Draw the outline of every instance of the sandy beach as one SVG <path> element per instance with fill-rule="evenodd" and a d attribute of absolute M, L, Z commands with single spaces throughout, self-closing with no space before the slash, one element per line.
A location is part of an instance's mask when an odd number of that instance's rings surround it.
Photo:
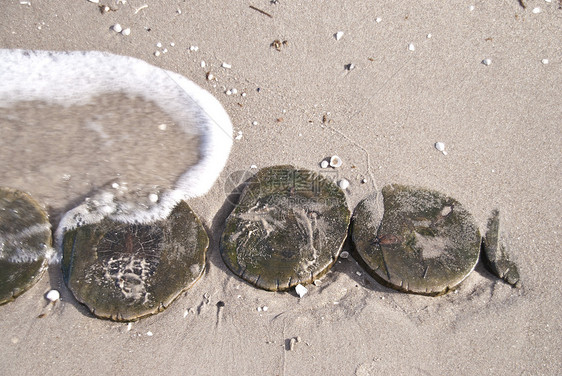
<path fill-rule="evenodd" d="M 102 0 L 98 4 L 87 1 L 4 0 L 0 20 L 0 49 L 104 51 L 133 57 L 185 76 L 215 96 L 232 119 L 234 140 L 228 162 L 209 193 L 188 202 L 204 224 L 210 239 L 206 269 L 201 279 L 162 313 L 129 324 L 97 319 L 75 299 L 62 280 L 60 266 L 54 263 L 35 286 L 11 303 L 0 306 L 0 344 L 4 375 L 114 374 L 259 375 L 562 375 L 562 283 L 561 248 L 562 184 L 562 3 L 557 0 L 450 1 L 445 3 L 396 1 L 226 1 Z M 218 243 L 232 205 L 227 198 L 243 176 L 278 164 L 290 164 L 348 180 L 347 201 L 351 210 L 366 196 L 393 182 L 435 189 L 458 200 L 472 214 L 483 233 L 492 209 L 500 209 L 507 242 L 521 273 L 523 288 L 515 289 L 492 275 L 480 263 L 457 291 L 437 298 L 406 294 L 379 285 L 353 258 L 342 259 L 301 299 L 294 291 L 279 293 L 261 291 L 234 275 L 222 261 Z M 98 113 L 118 122 L 129 119 L 109 137 L 129 142 L 103 151 L 104 159 L 96 160 L 95 132 L 82 136 L 78 128 L 66 132 L 52 122 L 34 118 L 0 131 L 0 184 L 27 191 L 48 210 L 53 223 L 87 196 L 126 173 L 140 192 L 171 187 L 182 170 L 193 163 L 195 155 L 181 145 L 196 145 L 198 139 L 176 136 L 170 128 L 161 140 L 137 126 L 133 116 L 142 116 L 147 122 L 170 123 L 165 114 L 141 101 L 117 101 L 122 106 L 99 102 Z M 318 163 L 336 153 L 344 160 L 341 168 L 322 172 Z M 61 300 L 51 306 L 43 296 L 52 288 L 61 291 Z M 112 30 L 115 23 L 131 30 L 129 36 Z M 444 142 L 446 155 L 435 149 L 435 142 Z"/>

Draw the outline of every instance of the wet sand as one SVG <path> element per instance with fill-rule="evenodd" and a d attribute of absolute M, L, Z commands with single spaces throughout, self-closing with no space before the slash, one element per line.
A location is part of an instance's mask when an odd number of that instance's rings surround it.
<path fill-rule="evenodd" d="M 160 0 L 134 13 L 144 2 L 106 3 L 116 10 L 104 14 L 91 2 L 32 0 L 30 6 L 14 2 L 5 6 L 0 25 L 0 48 L 68 50 L 101 50 L 135 57 L 186 76 L 217 97 L 231 117 L 237 135 L 228 163 L 209 194 L 189 202 L 208 230 L 211 239 L 206 272 L 198 283 L 162 313 L 128 325 L 93 318 L 65 287 L 56 265 L 37 285 L 11 303 L 0 307 L 1 344 L 5 374 L 59 373 L 107 374 L 111 373 L 216 375 L 220 374 L 263 375 L 487 374 L 556 375 L 562 373 L 561 204 L 562 139 L 560 135 L 562 71 L 562 13 L 559 2 L 525 1 L 525 9 L 516 1 L 490 3 L 455 1 L 444 4 L 404 1 L 307 3 L 258 1 L 252 4 L 272 17 L 249 8 L 250 3 L 213 1 L 172 4 Z M 321 160 L 334 154 L 341 156 L 344 166 L 329 173 L 351 181 L 346 194 L 351 209 L 368 194 L 388 183 L 412 184 L 438 190 L 457 199 L 473 214 L 482 231 L 493 208 L 500 208 L 509 246 L 519 267 L 524 287 L 515 290 L 478 266 L 456 292 L 438 298 L 401 294 L 378 284 L 351 258 L 337 262 L 330 272 L 300 300 L 295 293 L 272 293 L 254 288 L 229 271 L 220 257 L 218 241 L 231 206 L 226 199 L 239 172 L 282 163 L 317 170 Z M 27 132 L 9 143 L 0 138 L 1 182 L 12 181 L 47 206 L 72 207 L 71 197 L 79 197 L 111 180 L 127 164 L 115 159 L 116 171 L 89 180 L 84 172 L 100 163 L 89 160 L 73 165 L 54 157 L 52 175 L 42 178 L 30 172 L 20 176 L 14 164 L 13 150 L 24 150 L 28 141 L 36 148 L 57 149 L 59 143 L 55 137 L 38 146 Z M 153 157 L 166 182 L 179 172 L 167 154 Z M 52 287 L 61 290 L 62 300 L 50 307 L 42 295 Z M 158 173 L 138 177 L 141 184 L 165 186 Z M 125 153 L 138 172 L 145 164 L 146 154 Z M 132 29 L 128 37 L 109 30 L 116 23 Z M 68 183 L 61 180 L 66 167 L 76 169 Z M 288 41 L 278 51 L 269 45 L 276 39 Z M 444 142 L 447 156 L 434 148 L 437 141 Z M 289 341 L 297 336 L 301 339 L 290 352 Z M 40 186 L 59 195 L 42 195 Z M 333 35 L 340 30 L 345 32 L 339 41 Z M 209 71 L 217 80 L 205 79 Z"/>

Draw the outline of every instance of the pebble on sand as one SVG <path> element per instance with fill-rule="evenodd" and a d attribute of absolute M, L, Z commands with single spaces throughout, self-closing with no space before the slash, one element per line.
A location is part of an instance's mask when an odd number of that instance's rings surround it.
<path fill-rule="evenodd" d="M 308 293 L 308 290 L 302 284 L 298 284 L 295 288 L 295 290 L 300 299 L 301 298 Z"/>
<path fill-rule="evenodd" d="M 408 46 L 408 50 L 411 51 L 415 51 L 415 47 L 413 43 L 410 43 Z"/>
<path fill-rule="evenodd" d="M 324 169 L 329 167 L 329 162 L 326 160 L 322 160 L 320 164 L 321 168 L 325 168 Z"/>
<path fill-rule="evenodd" d="M 232 67 L 232 65 L 225 62 L 223 62 L 222 65 L 223 68 L 227 69 L 231 69 Z"/>
<path fill-rule="evenodd" d="M 490 58 L 485 58 L 487 59 L 482 60 L 482 64 L 486 65 L 487 66 L 491 65 L 492 61 Z"/>
<path fill-rule="evenodd" d="M 543 59 L 542 58 L 541 63 L 545 65 L 549 64 L 549 60 L 547 59 Z"/>
<path fill-rule="evenodd" d="M 344 33 L 343 31 L 338 31 L 338 32 L 334 34 L 336 40 L 338 40 L 338 41 L 343 37 Z"/>
<path fill-rule="evenodd" d="M 60 292 L 54 289 L 49 291 L 48 291 L 46 295 L 45 294 L 46 299 L 53 303 L 59 300 L 60 298 Z"/>
<path fill-rule="evenodd" d="M 116 24 L 112 26 L 112 28 L 115 32 L 120 33 L 123 29 L 121 25 L 120 24 Z"/>
<path fill-rule="evenodd" d="M 127 29 L 124 29 L 121 31 L 122 35 L 128 36 L 129 34 L 130 36 L 131 30 L 130 28 L 125 28 Z"/>
<path fill-rule="evenodd" d="M 330 158 L 330 166 L 336 168 L 342 166 L 343 162 L 341 158 L 339 156 L 335 155 Z"/>
<path fill-rule="evenodd" d="M 343 179 L 339 181 L 339 184 L 338 184 L 341 189 L 344 190 L 348 188 L 350 184 L 348 180 L 344 179 Z"/>

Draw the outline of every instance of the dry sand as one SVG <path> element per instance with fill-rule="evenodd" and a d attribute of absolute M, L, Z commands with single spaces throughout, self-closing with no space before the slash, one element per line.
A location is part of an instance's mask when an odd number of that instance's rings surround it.
<path fill-rule="evenodd" d="M 200 281 L 162 313 L 128 325 L 95 319 L 67 291 L 56 266 L 32 289 L 11 303 L 0 307 L 0 346 L 3 359 L 2 374 L 56 374 L 321 375 L 430 374 L 558 375 L 562 373 L 561 213 L 562 11 L 559 1 L 525 0 L 526 10 L 517 1 L 485 2 L 458 1 L 304 2 L 235 1 L 147 2 L 149 6 L 136 12 L 145 2 L 100 0 L 116 10 L 103 14 L 89 1 L 28 0 L 31 5 L 5 0 L 0 17 L 0 47 L 59 50 L 100 50 L 136 57 L 186 76 L 216 96 L 231 116 L 238 139 L 220 179 L 206 196 L 190 202 L 212 236 L 207 271 Z M 291 293 L 272 293 L 253 288 L 226 269 L 218 250 L 218 240 L 230 206 L 225 201 L 232 188 L 230 174 L 251 168 L 288 163 L 311 169 L 332 153 L 341 156 L 345 164 L 332 174 L 349 179 L 348 202 L 352 209 L 364 196 L 388 183 L 414 184 L 438 190 L 458 199 L 475 217 L 482 229 L 493 207 L 501 209 L 509 244 L 520 267 L 524 288 L 515 291 L 478 266 L 456 293 L 436 298 L 403 294 L 380 286 L 351 259 L 343 260 L 301 299 Z M 25 173 L 35 197 L 47 206 L 69 209 L 75 202 L 57 203 L 52 193 L 62 181 L 46 181 L 39 170 L 36 175 Z M 27 145 L 0 140 L 0 180 L 17 174 L 10 162 Z M 42 295 L 51 288 L 60 289 L 63 300 L 49 307 Z M 29 152 L 48 156 L 59 144 L 52 142 Z M 109 30 L 116 23 L 132 30 L 128 37 Z M 86 170 L 89 162 L 73 152 L 71 158 Z M 279 51 L 269 46 L 276 39 L 288 41 Z M 434 149 L 436 141 L 445 142 L 447 156 Z M 301 340 L 288 352 L 288 342 L 297 335 Z M 340 30 L 346 32 L 338 42 L 333 35 Z M 239 94 L 227 96 L 224 91 L 234 88 Z M 205 80 L 210 70 L 218 81 Z M 248 7 L 262 8 L 271 18 Z M 220 67 L 223 61 L 232 65 L 231 70 Z M 489 67 L 480 62 L 486 58 L 492 59 Z"/>

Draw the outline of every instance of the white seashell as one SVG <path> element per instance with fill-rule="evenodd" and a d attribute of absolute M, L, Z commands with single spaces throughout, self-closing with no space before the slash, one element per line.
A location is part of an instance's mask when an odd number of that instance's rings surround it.
<path fill-rule="evenodd" d="M 549 60 L 547 59 L 543 59 L 542 58 L 541 63 L 545 65 L 548 64 L 549 64 Z"/>
<path fill-rule="evenodd" d="M 343 31 L 338 31 L 335 35 L 335 39 L 339 41 L 342 37 L 343 37 L 344 33 Z"/>
<path fill-rule="evenodd" d="M 338 184 L 341 189 L 344 190 L 348 188 L 350 184 L 348 180 L 344 179 L 340 180 L 339 184 Z"/>
<path fill-rule="evenodd" d="M 379 23 L 383 20 L 379 17 L 378 17 L 374 20 L 378 23 Z"/>
<path fill-rule="evenodd" d="M 432 38 L 432 34 L 430 33 L 428 33 L 426 37 L 429 39 Z"/>
<path fill-rule="evenodd" d="M 252 125 L 257 126 L 258 124 L 258 122 L 257 121 L 253 121 L 252 124 Z"/>
<path fill-rule="evenodd" d="M 148 336 L 153 336 L 153 333 L 150 331 L 149 331 L 145 334 Z"/>
<path fill-rule="evenodd" d="M 148 198 L 150 202 L 155 203 L 157 202 L 159 198 L 157 194 L 152 193 L 148 195 Z"/>
<path fill-rule="evenodd" d="M 124 29 L 121 31 L 122 35 L 128 36 L 129 34 L 130 36 L 131 30 L 130 28 L 125 28 L 127 29 Z"/>
<path fill-rule="evenodd" d="M 328 168 L 329 166 L 329 162 L 327 160 L 323 160 L 320 164 L 321 168 Z"/>
<path fill-rule="evenodd" d="M 335 155 L 330 158 L 330 166 L 336 168 L 342 166 L 343 162 L 339 156 Z"/>
<path fill-rule="evenodd" d="M 264 312 L 268 311 L 268 306 L 263 306 L 262 309 Z"/>
<path fill-rule="evenodd" d="M 59 300 L 60 299 L 60 295 L 59 291 L 52 289 L 54 290 L 51 290 L 45 295 L 46 299 L 50 301 L 51 302 L 55 302 Z"/>
<path fill-rule="evenodd" d="M 162 43 L 160 42 L 159 41 L 156 45 L 156 47 L 161 48 L 162 47 Z"/>
<path fill-rule="evenodd" d="M 207 76 L 207 80 L 211 81 L 212 80 L 214 79 L 214 75 L 212 73 L 208 73 Z"/>
<path fill-rule="evenodd" d="M 434 146 L 435 146 L 435 147 L 438 151 L 443 152 L 445 148 L 445 144 L 442 142 L 436 142 Z"/>
<path fill-rule="evenodd" d="M 206 65 L 205 61 L 201 61 L 201 66 L 203 69 Z"/>
<path fill-rule="evenodd" d="M 532 11 L 532 13 L 537 14 L 541 12 L 542 11 L 540 7 L 535 7 Z"/>
<path fill-rule="evenodd" d="M 415 47 L 413 43 L 410 43 L 408 46 L 408 50 L 413 51 L 415 51 Z"/>
<path fill-rule="evenodd" d="M 226 95 L 230 96 L 232 94 L 231 90 L 228 90 L 224 93 L 226 93 Z"/>
<path fill-rule="evenodd" d="M 175 46 L 175 42 L 170 42 L 170 46 L 173 47 Z"/>
<path fill-rule="evenodd" d="M 491 65 L 492 61 L 491 59 L 487 58 L 483 60 L 482 63 L 483 64 L 487 66 Z"/>
<path fill-rule="evenodd" d="M 469 10 L 472 11 L 476 8 L 474 7 L 476 6 L 472 5 L 470 7 L 469 5 Z"/>
<path fill-rule="evenodd" d="M 232 67 L 232 65 L 225 62 L 223 62 L 222 65 L 223 68 L 227 69 L 231 69 Z"/>
<path fill-rule="evenodd" d="M 238 90 L 235 88 L 234 87 L 231 91 L 231 93 L 235 95 L 236 94 L 238 93 Z"/>
<path fill-rule="evenodd" d="M 123 30 L 121 25 L 120 24 L 116 24 L 112 26 L 112 29 L 116 32 L 120 33 Z"/>
<path fill-rule="evenodd" d="M 342 251 L 340 254 L 340 258 L 345 259 L 347 259 L 349 256 L 349 252 L 345 251 Z"/>
<path fill-rule="evenodd" d="M 132 324 L 130 321 L 127 325 L 127 331 L 130 331 L 132 328 Z"/>
<path fill-rule="evenodd" d="M 308 293 L 308 290 L 302 284 L 298 284 L 295 288 L 295 290 L 299 297 L 301 298 Z"/>

